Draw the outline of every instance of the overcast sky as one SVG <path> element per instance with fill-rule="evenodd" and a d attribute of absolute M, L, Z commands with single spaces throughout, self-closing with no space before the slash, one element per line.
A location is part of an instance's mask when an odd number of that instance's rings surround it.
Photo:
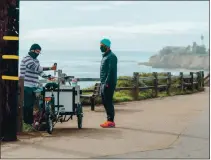
<path fill-rule="evenodd" d="M 118 50 L 135 50 L 156 51 L 167 45 L 174 45 L 178 46 L 191 44 L 195 41 L 200 44 L 200 37 L 202 33 L 205 38 L 204 42 L 208 47 L 209 31 L 209 1 L 196 1 L 184 2 L 180 1 L 174 2 L 154 1 L 150 2 L 142 1 L 112 1 L 108 2 L 104 1 L 78 1 L 80 2 L 72 1 L 20 1 L 20 49 L 28 50 L 31 44 L 35 42 L 40 44 L 44 50 L 99 50 L 99 43 L 102 38 L 110 38 L 112 43 L 112 48 Z"/>

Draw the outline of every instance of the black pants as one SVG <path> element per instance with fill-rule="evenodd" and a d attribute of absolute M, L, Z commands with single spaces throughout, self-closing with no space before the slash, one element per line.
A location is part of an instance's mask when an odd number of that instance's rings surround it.
<path fill-rule="evenodd" d="M 110 85 L 108 88 L 103 84 L 101 84 L 101 92 L 102 102 L 106 111 L 107 116 L 107 120 L 110 121 L 114 122 L 112 121 L 114 121 L 115 112 L 113 102 L 113 97 L 115 89 L 115 86 L 111 87 Z"/>
<path fill-rule="evenodd" d="M 37 88 L 24 87 L 24 100 L 23 113 L 23 117 L 24 123 L 29 124 L 31 125 L 33 122 L 33 109 L 35 102 L 36 99 L 34 91 Z"/>

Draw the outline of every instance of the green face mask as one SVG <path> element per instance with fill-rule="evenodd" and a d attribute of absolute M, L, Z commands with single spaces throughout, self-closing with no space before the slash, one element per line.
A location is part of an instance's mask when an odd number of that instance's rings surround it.
<path fill-rule="evenodd" d="M 34 59 L 36 59 L 37 58 L 39 54 L 37 54 L 34 52 L 29 52 L 29 55 Z"/>
<path fill-rule="evenodd" d="M 101 46 L 100 49 L 102 53 L 105 53 L 107 50 L 108 49 L 104 46 Z"/>

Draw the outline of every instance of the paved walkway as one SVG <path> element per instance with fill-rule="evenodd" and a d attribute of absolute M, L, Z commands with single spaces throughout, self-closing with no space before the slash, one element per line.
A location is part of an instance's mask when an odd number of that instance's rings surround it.
<path fill-rule="evenodd" d="M 159 159 L 166 158 L 171 158 L 194 159 L 198 158 L 199 159 L 209 159 L 209 135 L 210 137 L 209 131 L 210 127 L 209 126 L 209 109 L 208 107 L 200 114 L 199 118 L 197 118 L 186 128 L 184 132 L 179 135 L 178 136 L 173 145 L 163 149 L 159 149 L 148 151 L 143 152 L 143 151 L 128 153 L 120 155 L 107 156 L 103 158 L 105 158 L 135 158 L 141 158 L 152 159 L 161 158 Z"/>
<path fill-rule="evenodd" d="M 67 123 L 58 124 L 52 136 L 42 132 L 42 136 L 33 136 L 34 138 L 29 139 L 25 136 L 21 137 L 20 141 L 12 144 L 4 144 L 1 149 L 1 154 L 2 158 L 54 158 L 124 158 L 194 158 L 209 158 L 209 149 L 208 145 L 209 137 L 208 133 L 209 123 L 208 119 L 209 115 L 209 94 L 208 89 L 205 92 L 189 95 L 154 99 L 137 102 L 125 103 L 120 105 L 116 105 L 116 118 L 117 128 L 109 129 L 103 129 L 99 127 L 99 123 L 104 121 L 105 114 L 102 107 L 97 108 L 97 112 L 92 112 L 86 108 L 83 126 L 85 128 L 79 131 L 76 126 L 76 119 Z"/>

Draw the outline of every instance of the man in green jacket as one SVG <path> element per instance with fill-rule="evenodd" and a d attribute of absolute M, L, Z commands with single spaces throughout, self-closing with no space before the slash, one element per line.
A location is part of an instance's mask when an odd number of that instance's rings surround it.
<path fill-rule="evenodd" d="M 111 51 L 110 47 L 111 43 L 109 39 L 104 39 L 101 41 L 100 48 L 101 52 L 103 53 L 102 56 L 100 71 L 101 89 L 100 88 L 101 92 L 102 102 L 106 111 L 107 117 L 107 121 L 99 126 L 106 128 L 115 127 L 114 116 L 115 116 L 115 112 L 113 102 L 113 96 L 117 82 L 117 62 L 118 60 L 115 54 Z"/>

